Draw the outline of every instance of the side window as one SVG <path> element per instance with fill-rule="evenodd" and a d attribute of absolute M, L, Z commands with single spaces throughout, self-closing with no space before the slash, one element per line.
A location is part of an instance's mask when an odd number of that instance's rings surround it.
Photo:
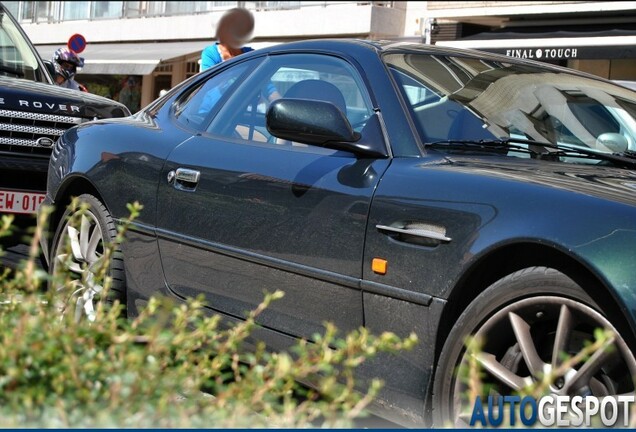
<path fill-rule="evenodd" d="M 407 74 L 392 67 L 391 71 L 394 78 L 401 88 L 410 106 L 414 109 L 420 106 L 434 103 L 440 101 L 442 97 L 428 87 L 412 78 Z"/>
<path fill-rule="evenodd" d="M 285 145 L 302 146 L 297 143 L 282 142 L 269 134 L 265 124 L 265 113 L 270 103 L 280 97 L 322 100 L 332 103 L 342 111 L 357 132 L 362 129 L 373 112 L 368 94 L 356 70 L 344 60 L 332 56 L 304 54 L 288 54 L 269 58 L 258 71 L 249 78 L 225 104 L 208 129 L 211 134 L 245 141 L 267 143 L 274 145 Z"/>
<path fill-rule="evenodd" d="M 0 75 L 25 79 L 35 81 L 40 80 L 40 74 L 37 70 L 39 66 L 37 57 L 30 47 L 16 24 L 9 16 L 2 12 L 0 15 Z"/>
<path fill-rule="evenodd" d="M 19 52 L 16 48 L 11 39 L 4 29 L 0 28 L 0 59 L 1 59 L 3 68 L 1 72 L 5 73 L 9 72 L 21 76 L 23 69 L 23 62 Z"/>
<path fill-rule="evenodd" d="M 184 126 L 198 130 L 203 130 L 210 120 L 213 114 L 217 111 L 221 101 L 224 100 L 227 91 L 241 78 L 250 70 L 258 65 L 259 59 L 255 59 L 241 63 L 212 76 L 200 86 L 189 93 L 185 98 L 178 102 L 174 114 L 177 121 Z"/>
<path fill-rule="evenodd" d="M 433 142 L 447 140 L 492 139 L 495 137 L 485 129 L 484 124 L 478 117 L 464 106 L 435 90 L 431 83 L 424 83 L 404 71 L 391 67 L 391 74 L 399 87 L 413 117 L 420 136 L 423 142 Z"/>

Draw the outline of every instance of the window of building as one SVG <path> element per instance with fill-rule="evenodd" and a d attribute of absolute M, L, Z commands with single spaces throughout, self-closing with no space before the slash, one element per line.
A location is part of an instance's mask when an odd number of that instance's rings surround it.
<path fill-rule="evenodd" d="M 37 1 L 35 7 L 35 13 L 37 22 L 49 22 L 53 20 L 53 2 L 45 1 Z"/>
<path fill-rule="evenodd" d="M 156 99 L 161 96 L 162 91 L 166 91 L 166 92 L 170 90 L 172 86 L 172 75 L 160 74 L 154 76 L 153 95 L 153 99 Z"/>
<path fill-rule="evenodd" d="M 213 6 L 207 4 L 212 2 L 193 2 L 171 1 L 165 1 L 165 15 L 185 14 L 189 14 L 208 10 L 208 6 Z"/>
<path fill-rule="evenodd" d="M 165 14 L 166 3 L 170 3 L 172 2 L 154 1 L 125 1 L 123 4 L 123 13 L 125 18 L 137 18 L 145 16 L 161 16 Z M 186 3 L 193 3 L 191 2 L 183 2 Z"/>
<path fill-rule="evenodd" d="M 74 1 L 72 2 L 63 2 L 63 11 L 62 16 L 63 20 L 88 20 L 90 17 L 90 1 Z"/>
<path fill-rule="evenodd" d="M 61 2 L 43 1 L 25 1 L 23 2 L 17 1 L 2 2 L 14 17 L 19 21 L 24 23 L 39 22 L 52 22 L 57 20 L 56 12 L 59 8 L 56 6 Z"/>
<path fill-rule="evenodd" d="M 194 61 L 188 61 L 186 64 L 186 78 L 188 78 L 198 73 L 200 69 L 200 66 L 197 60 L 192 60 Z"/>
<path fill-rule="evenodd" d="M 125 1 L 124 4 L 124 17 L 131 18 L 140 17 L 142 14 L 142 2 L 138 1 Z"/>
<path fill-rule="evenodd" d="M 21 12 L 20 21 L 27 22 L 33 22 L 33 18 L 35 17 L 35 2 L 25 2 L 22 4 L 22 8 Z"/>
<path fill-rule="evenodd" d="M 160 72 L 171 73 L 173 68 L 171 63 L 161 63 L 155 68 L 155 72 Z"/>
<path fill-rule="evenodd" d="M 19 20 L 22 22 L 32 22 L 34 18 L 35 12 L 35 2 L 29 2 L 23 2 L 22 4 L 22 8 L 21 8 Z"/>
<path fill-rule="evenodd" d="M 91 17 L 94 19 L 113 19 L 120 18 L 122 15 L 123 1 L 96 1 L 91 3 L 93 8 Z"/>
<path fill-rule="evenodd" d="M 301 1 L 256 1 L 252 2 L 246 2 L 246 7 L 253 6 L 253 9 L 260 10 L 275 10 L 298 9 L 301 7 Z M 314 3 L 315 6 L 315 2 L 303 2 L 306 3 Z"/>
<path fill-rule="evenodd" d="M 164 14 L 164 2 L 155 1 L 152 1 L 148 2 L 144 2 L 145 4 L 145 11 L 144 15 L 151 16 L 159 16 Z"/>
<path fill-rule="evenodd" d="M 7 1 L 3 2 L 4 5 L 15 18 L 19 20 L 19 16 L 20 2 L 16 1 Z"/>

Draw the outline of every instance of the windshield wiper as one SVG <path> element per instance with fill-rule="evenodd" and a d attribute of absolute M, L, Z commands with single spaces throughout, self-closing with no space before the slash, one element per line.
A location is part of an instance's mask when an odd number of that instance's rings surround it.
<path fill-rule="evenodd" d="M 636 168 L 636 154 L 629 152 L 617 154 L 606 153 L 573 145 L 563 143 L 555 144 L 517 138 L 506 138 L 504 139 L 480 140 L 448 140 L 429 143 L 424 143 L 424 147 L 445 148 L 478 148 L 486 150 L 495 150 L 510 149 L 529 153 L 540 159 L 551 160 L 556 157 L 574 157 L 608 161 L 625 168 Z M 555 150 L 553 151 L 539 151 L 540 148 Z"/>
<path fill-rule="evenodd" d="M 607 153 L 592 149 L 565 143 L 554 144 L 516 138 L 509 138 L 498 141 L 504 143 L 515 143 L 532 145 L 557 150 L 557 151 L 547 153 L 551 156 L 561 156 L 582 157 L 579 155 L 583 155 L 592 159 L 603 160 L 611 162 L 623 167 L 633 168 L 636 167 L 636 156 L 632 152 L 616 153 Z"/>
<path fill-rule="evenodd" d="M 470 148 L 488 151 L 492 151 L 505 150 L 505 152 L 511 149 L 528 153 L 537 156 L 541 156 L 542 153 L 521 145 L 517 145 L 513 143 L 502 140 L 455 140 L 451 139 L 449 140 L 438 141 L 429 143 L 424 143 L 423 146 L 429 148 L 458 149 L 463 149 Z"/>

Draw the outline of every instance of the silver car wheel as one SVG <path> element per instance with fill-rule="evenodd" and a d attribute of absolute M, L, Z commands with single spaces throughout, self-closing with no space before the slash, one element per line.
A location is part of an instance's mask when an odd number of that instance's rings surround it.
<path fill-rule="evenodd" d="M 485 341 L 481 350 L 474 354 L 464 353 L 460 368 L 467 368 L 472 355 L 484 373 L 483 384 L 490 387 L 489 395 L 496 397 L 518 392 L 528 385 L 538 383 L 545 374 L 560 367 L 563 361 L 563 353 L 574 355 L 588 342 L 594 342 L 594 329 L 602 328 L 611 330 L 612 336 L 608 338 L 602 349 L 593 354 L 586 362 L 567 368 L 566 372 L 557 378 L 548 390 L 549 394 L 562 396 L 591 395 L 602 398 L 636 394 L 632 376 L 636 376 L 636 360 L 624 340 L 608 320 L 592 308 L 578 301 L 558 296 L 539 296 L 519 300 L 496 312 L 474 334 L 476 339 Z M 456 426 L 468 426 L 472 410 L 465 400 L 468 389 L 464 380 L 456 379 L 453 391 L 452 402 Z M 486 405 L 483 412 L 488 415 Z"/>
<path fill-rule="evenodd" d="M 72 311 L 76 322 L 81 321 L 82 317 L 86 317 L 91 322 L 95 320 L 97 303 L 103 290 L 103 284 L 100 274 L 104 274 L 103 264 L 103 230 L 98 220 L 92 212 L 87 209 L 79 217 L 71 217 L 65 224 L 56 248 L 53 264 L 53 272 L 56 289 L 63 297 L 60 303 L 61 312 L 65 314 Z M 72 222 L 79 219 L 79 223 Z M 79 230 L 74 226 L 79 225 Z M 65 279 L 67 284 L 63 283 Z"/>

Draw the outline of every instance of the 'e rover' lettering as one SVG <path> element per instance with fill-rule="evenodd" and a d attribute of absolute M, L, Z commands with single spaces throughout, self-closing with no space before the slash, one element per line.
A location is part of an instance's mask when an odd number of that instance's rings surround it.
<path fill-rule="evenodd" d="M 79 106 L 64 104 L 60 104 L 45 102 L 35 101 L 19 100 L 19 104 L 21 107 L 42 109 L 46 107 L 51 110 L 58 110 L 74 112 L 80 113 Z M 4 98 L 0 99 L 0 104 L 4 104 Z"/>

